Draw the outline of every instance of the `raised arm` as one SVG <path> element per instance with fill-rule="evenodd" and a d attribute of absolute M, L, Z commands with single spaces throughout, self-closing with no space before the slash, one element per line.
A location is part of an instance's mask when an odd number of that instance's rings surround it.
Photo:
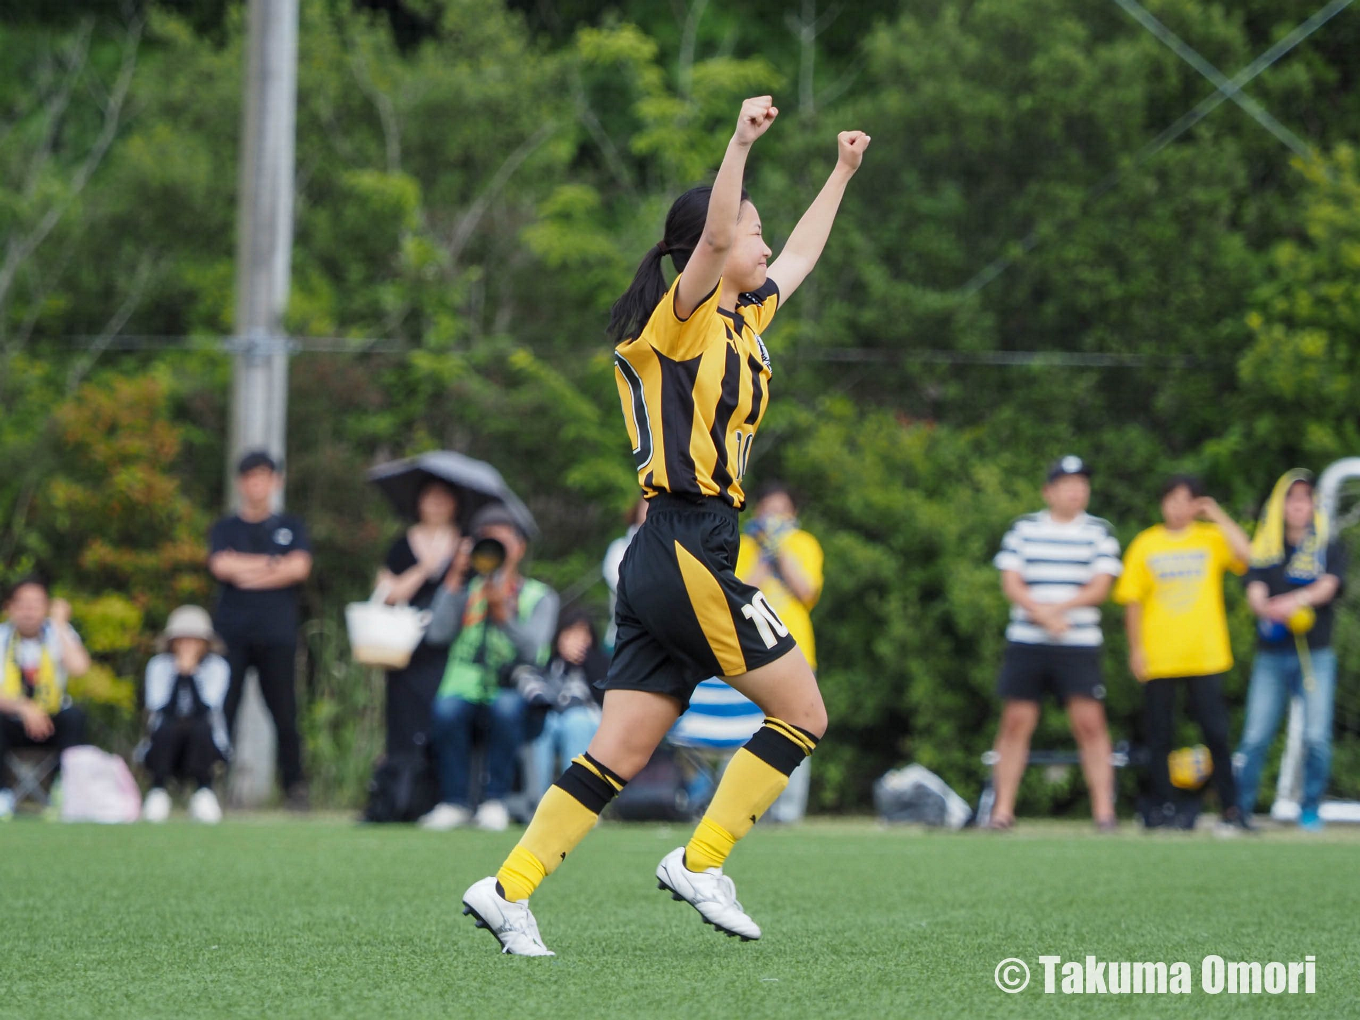
<path fill-rule="evenodd" d="M 838 134 L 838 161 L 822 190 L 801 218 L 776 261 L 769 266 L 768 275 L 779 288 L 781 303 L 787 300 L 814 268 L 825 246 L 847 184 L 860 165 L 864 151 L 871 141 L 870 136 L 861 131 L 846 131 Z"/>
<path fill-rule="evenodd" d="M 729 143 L 712 188 L 703 233 L 682 274 L 675 298 L 674 312 L 678 318 L 685 319 L 711 294 L 719 282 L 733 241 L 741 203 L 742 182 L 747 158 L 751 146 L 768 128 L 778 114 L 770 96 L 749 98 L 743 103 L 735 131 Z"/>
<path fill-rule="evenodd" d="M 1251 560 L 1251 542 L 1245 532 L 1220 506 L 1212 497 L 1201 497 L 1197 502 L 1197 514 L 1204 519 L 1214 523 L 1220 530 L 1237 560 L 1243 564 L 1249 564 Z"/>

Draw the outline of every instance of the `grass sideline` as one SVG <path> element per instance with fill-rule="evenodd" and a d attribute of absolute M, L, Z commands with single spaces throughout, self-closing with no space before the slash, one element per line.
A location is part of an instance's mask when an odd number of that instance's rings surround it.
<path fill-rule="evenodd" d="M 469 831 L 433 835 L 404 827 L 359 827 L 345 820 L 233 817 L 215 830 L 176 821 L 164 826 L 65 826 L 24 819 L 0 826 L 0 1018 L 264 1017 L 555 1017 L 791 1018 L 796 1017 L 1360 1017 L 1360 831 L 1333 827 L 1319 837 L 1276 831 L 1254 839 L 1145 835 L 1126 824 L 1121 834 L 1102 838 L 1085 826 L 1029 823 L 1013 835 L 927 833 L 854 821 L 816 821 L 798 828 L 761 827 L 739 848 L 730 868 L 746 906 L 766 930 L 762 942 L 743 944 L 702 926 L 693 910 L 655 889 L 655 863 L 687 835 L 682 827 L 603 825 L 535 897 L 536 914 L 556 960 L 501 958 L 492 938 L 459 915 L 459 895 L 468 883 L 492 871 L 516 836 Z M 1045 996 L 1037 957 L 1046 952 L 1081 960 L 1088 951 L 1102 960 L 1187 960 L 1196 990 L 1189 996 Z M 1316 995 L 1211 996 L 1200 990 L 1199 960 L 1209 954 L 1264 962 L 1317 956 Z M 1007 956 L 1025 959 L 1035 974 L 1027 991 L 1007 996 L 994 987 L 994 969 Z"/>

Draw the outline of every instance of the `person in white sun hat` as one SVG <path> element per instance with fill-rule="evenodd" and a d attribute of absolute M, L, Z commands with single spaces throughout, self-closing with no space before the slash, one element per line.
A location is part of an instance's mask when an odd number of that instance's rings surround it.
<path fill-rule="evenodd" d="M 187 605 L 174 609 L 157 641 L 158 654 L 147 665 L 145 680 L 145 703 L 149 716 L 149 733 L 143 760 L 152 777 L 152 786 L 145 799 L 142 818 L 149 822 L 164 822 L 169 816 L 172 804 L 167 785 L 171 778 L 189 779 L 196 787 L 187 807 L 192 820 L 215 825 L 223 815 L 212 785 L 215 765 L 231 757 L 224 707 L 230 680 L 230 667 L 222 655 L 225 646 L 214 630 L 210 616 L 202 607 Z"/>

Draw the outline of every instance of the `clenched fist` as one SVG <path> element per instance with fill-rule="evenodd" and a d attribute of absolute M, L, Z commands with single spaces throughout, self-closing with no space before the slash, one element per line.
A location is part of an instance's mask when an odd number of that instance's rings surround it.
<path fill-rule="evenodd" d="M 838 133 L 838 164 L 852 171 L 857 170 L 861 163 L 863 154 L 871 141 L 871 137 L 863 131 L 853 130 Z"/>
<path fill-rule="evenodd" d="M 767 130 L 779 113 L 773 104 L 771 96 L 761 96 L 747 99 L 743 102 L 734 137 L 740 145 L 749 146 Z"/>

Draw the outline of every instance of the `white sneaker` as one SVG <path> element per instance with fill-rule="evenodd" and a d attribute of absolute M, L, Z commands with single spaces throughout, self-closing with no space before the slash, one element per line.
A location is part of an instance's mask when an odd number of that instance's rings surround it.
<path fill-rule="evenodd" d="M 8 821 L 13 817 L 15 809 L 15 797 L 11 789 L 0 789 L 0 821 Z"/>
<path fill-rule="evenodd" d="M 172 802 L 169 794 L 164 788 L 155 787 L 148 792 L 144 801 L 142 812 L 142 820 L 151 823 L 163 823 L 168 819 L 172 808 Z"/>
<path fill-rule="evenodd" d="M 213 791 L 209 788 L 204 787 L 197 790 L 191 797 L 188 804 L 188 811 L 190 816 L 194 821 L 211 825 L 218 824 L 222 819 L 222 811 L 219 803 Z"/>
<path fill-rule="evenodd" d="M 499 800 L 488 800 L 481 803 L 478 807 L 473 820 L 474 825 L 481 829 L 491 831 L 504 831 L 509 825 L 509 815 L 504 803 Z"/>
<path fill-rule="evenodd" d="M 473 884 L 463 895 L 463 915 L 472 915 L 478 928 L 486 928 L 495 936 L 502 947 L 502 953 L 525 956 L 556 956 L 544 944 L 527 900 L 508 901 L 496 891 L 497 880 L 493 875 Z"/>
<path fill-rule="evenodd" d="M 418 826 L 423 829 L 431 831 L 446 831 L 466 825 L 471 820 L 471 814 L 467 808 L 458 805 L 439 803 L 432 810 L 418 820 Z"/>
<path fill-rule="evenodd" d="M 699 872 L 690 871 L 685 864 L 685 847 L 680 847 L 663 857 L 657 869 L 658 888 L 672 892 L 673 899 L 686 901 L 697 910 L 707 923 L 730 937 L 740 937 L 744 942 L 761 938 L 761 929 L 745 912 L 736 898 L 734 883 L 730 877 L 724 875 L 721 868 L 712 868 Z"/>

